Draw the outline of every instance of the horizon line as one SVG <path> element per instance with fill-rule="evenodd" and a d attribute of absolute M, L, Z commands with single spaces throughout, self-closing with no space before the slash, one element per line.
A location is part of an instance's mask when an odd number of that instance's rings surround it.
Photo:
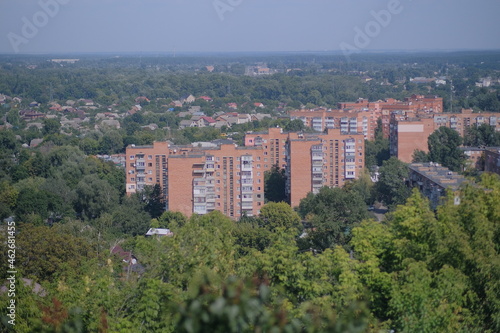
<path fill-rule="evenodd" d="M 158 56 L 160 55 L 174 57 L 180 56 L 207 55 L 249 55 L 256 54 L 260 55 L 269 54 L 309 54 L 332 55 L 343 55 L 342 50 L 312 50 L 290 51 L 179 51 L 102 51 L 74 52 L 70 51 L 66 52 L 26 52 L 20 53 L 10 52 L 0 52 L 0 56 L 42 56 L 65 55 L 112 55 L 116 56 L 123 55 L 154 55 Z M 440 53 L 471 52 L 500 52 L 500 48 L 485 49 L 479 48 L 470 49 L 464 48 L 458 48 L 456 49 L 384 49 L 362 50 L 351 55 L 352 56 L 375 54 L 383 54 L 387 53 L 396 54 Z"/>

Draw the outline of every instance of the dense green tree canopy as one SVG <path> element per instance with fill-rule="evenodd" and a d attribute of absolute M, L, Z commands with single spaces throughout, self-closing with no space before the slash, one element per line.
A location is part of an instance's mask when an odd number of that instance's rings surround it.
<path fill-rule="evenodd" d="M 279 202 L 286 200 L 286 195 L 285 191 L 286 185 L 286 179 L 285 170 L 276 165 L 274 165 L 271 169 L 265 172 L 264 177 L 265 184 L 264 191 L 266 201 Z"/>
<path fill-rule="evenodd" d="M 368 211 L 363 197 L 357 191 L 347 188 L 336 188 L 322 187 L 318 194 L 309 193 L 306 198 L 302 199 L 299 205 L 298 210 L 300 214 L 310 225 L 311 229 L 307 230 L 308 235 L 305 240 L 315 249 L 325 249 L 338 245 L 342 246 L 347 245 L 351 236 L 351 232 L 353 227 L 364 219 L 368 218 Z"/>
<path fill-rule="evenodd" d="M 299 216 L 287 203 L 283 202 L 270 202 L 263 206 L 260 211 L 260 218 L 262 219 L 264 227 L 270 230 L 275 230 L 278 228 L 294 229 L 301 230 L 301 220 Z"/>
<path fill-rule="evenodd" d="M 458 132 L 450 128 L 445 127 L 441 127 L 433 133 L 428 138 L 429 156 L 429 160 L 443 165 L 453 171 L 461 171 L 465 159 L 462 151 L 458 148 L 462 145 L 463 141 Z"/>
<path fill-rule="evenodd" d="M 495 128 L 488 124 L 484 123 L 479 126 L 471 126 L 467 127 L 464 137 L 464 146 L 471 146 L 478 147 L 485 146 L 496 147 L 500 146 L 500 133 L 495 131 Z"/>
<path fill-rule="evenodd" d="M 377 199 L 387 205 L 391 206 L 404 203 L 406 199 L 410 194 L 410 191 L 406 185 L 405 181 L 408 176 L 408 169 L 405 163 L 401 162 L 396 157 L 392 157 L 388 160 L 383 162 L 382 166 L 379 170 L 379 178 L 376 187 Z"/>

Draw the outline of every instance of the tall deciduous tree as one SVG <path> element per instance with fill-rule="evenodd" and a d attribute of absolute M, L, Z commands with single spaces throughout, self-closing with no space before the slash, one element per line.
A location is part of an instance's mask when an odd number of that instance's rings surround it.
<path fill-rule="evenodd" d="M 322 187 L 318 194 L 309 193 L 306 198 L 302 199 L 299 205 L 299 214 L 311 224 L 312 229 L 308 231 L 308 235 L 307 239 L 312 247 L 316 249 L 324 249 L 338 245 L 342 246 L 347 245 L 351 237 L 351 233 L 352 229 L 356 224 L 369 217 L 364 200 L 357 192 L 344 188 L 336 188 Z"/>
<path fill-rule="evenodd" d="M 263 226 L 267 228 L 272 231 L 278 228 L 286 228 L 288 229 L 293 228 L 301 231 L 301 221 L 300 217 L 287 203 L 283 202 L 270 202 L 262 207 L 260 213 L 260 217 L 263 222 Z"/>
<path fill-rule="evenodd" d="M 118 204 L 118 191 L 109 185 L 109 183 L 103 180 L 99 179 L 97 175 L 94 174 L 85 176 L 78 184 L 76 188 L 76 193 L 77 197 L 76 201 L 75 210 L 87 219 L 91 219 L 99 217 L 102 213 L 109 212 Z"/>
<path fill-rule="evenodd" d="M 264 176 L 265 186 L 264 188 L 265 198 L 268 201 L 277 202 L 286 201 L 286 195 L 285 191 L 286 181 L 285 170 L 281 168 L 277 165 L 274 165 L 270 170 L 265 172 Z"/>
<path fill-rule="evenodd" d="M 20 268 L 26 276 L 33 276 L 41 280 L 52 280 L 56 274 L 63 274 L 65 271 L 78 270 L 83 263 L 96 255 L 85 240 L 81 238 L 66 234 L 55 232 L 55 229 L 45 226 L 35 226 L 24 224 L 21 228 L 16 240 L 18 251 L 16 253 L 16 266 Z"/>
<path fill-rule="evenodd" d="M 378 200 L 383 202 L 388 205 L 392 205 L 403 204 L 410 194 L 410 189 L 406 186 L 405 181 L 408 176 L 408 169 L 406 165 L 395 157 L 391 157 L 389 160 L 385 161 L 379 171 L 379 179 L 376 185 L 376 189 Z"/>
<path fill-rule="evenodd" d="M 465 158 L 464 154 L 459 148 L 463 141 L 457 131 L 446 127 L 441 127 L 428 137 L 429 159 L 433 162 L 439 163 L 453 171 L 461 171 Z"/>
<path fill-rule="evenodd" d="M 44 125 L 43 130 L 43 134 L 45 135 L 58 134 L 61 127 L 61 126 L 60 122 L 56 119 L 50 119 L 46 118 L 48 119 L 44 119 L 43 123 Z"/>
<path fill-rule="evenodd" d="M 144 210 L 150 214 L 152 218 L 156 218 L 160 217 L 165 210 L 165 205 L 161 188 L 159 184 L 156 184 L 152 186 L 146 186 L 143 192 L 139 193 L 141 194 L 144 205 L 145 205 Z"/>
<path fill-rule="evenodd" d="M 496 132 L 494 127 L 488 124 L 484 123 L 479 126 L 471 126 L 467 127 L 465 132 L 464 139 L 464 145 L 469 146 L 475 146 L 477 147 L 482 146 L 500 146 L 500 133 Z"/>
<path fill-rule="evenodd" d="M 389 139 L 383 137 L 382 122 L 380 117 L 377 122 L 377 127 L 375 131 L 375 140 L 365 140 L 365 165 L 367 168 L 371 168 L 374 166 L 381 166 L 384 161 L 390 158 Z"/>

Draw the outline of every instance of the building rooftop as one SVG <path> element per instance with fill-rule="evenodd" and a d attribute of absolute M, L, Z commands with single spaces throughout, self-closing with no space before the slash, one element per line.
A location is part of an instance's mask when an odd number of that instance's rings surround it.
<path fill-rule="evenodd" d="M 149 236 L 157 235 L 160 236 L 172 236 L 173 234 L 169 229 L 161 228 L 150 228 L 146 234 L 144 235 Z"/>
<path fill-rule="evenodd" d="M 428 179 L 439 186 L 443 188 L 449 188 L 454 191 L 458 190 L 461 184 L 465 182 L 466 178 L 436 163 L 431 162 L 429 163 L 417 163 L 409 164 L 408 167 L 411 170 L 419 174 Z"/>

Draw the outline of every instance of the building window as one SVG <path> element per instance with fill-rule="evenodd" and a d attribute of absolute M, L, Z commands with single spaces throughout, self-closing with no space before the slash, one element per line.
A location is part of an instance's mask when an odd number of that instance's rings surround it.
<path fill-rule="evenodd" d="M 133 183 L 135 180 L 135 178 L 133 177 L 130 179 Z"/>
<path fill-rule="evenodd" d="M 152 163 L 148 163 L 148 167 L 152 167 L 153 166 Z"/>
<path fill-rule="evenodd" d="M 148 159 L 151 160 L 152 159 L 152 155 L 148 155 Z"/>
<path fill-rule="evenodd" d="M 148 181 L 151 182 L 154 180 L 152 178 L 148 178 Z"/>
<path fill-rule="evenodd" d="M 135 158 L 135 156 L 134 155 L 130 155 L 130 160 L 134 160 Z"/>

